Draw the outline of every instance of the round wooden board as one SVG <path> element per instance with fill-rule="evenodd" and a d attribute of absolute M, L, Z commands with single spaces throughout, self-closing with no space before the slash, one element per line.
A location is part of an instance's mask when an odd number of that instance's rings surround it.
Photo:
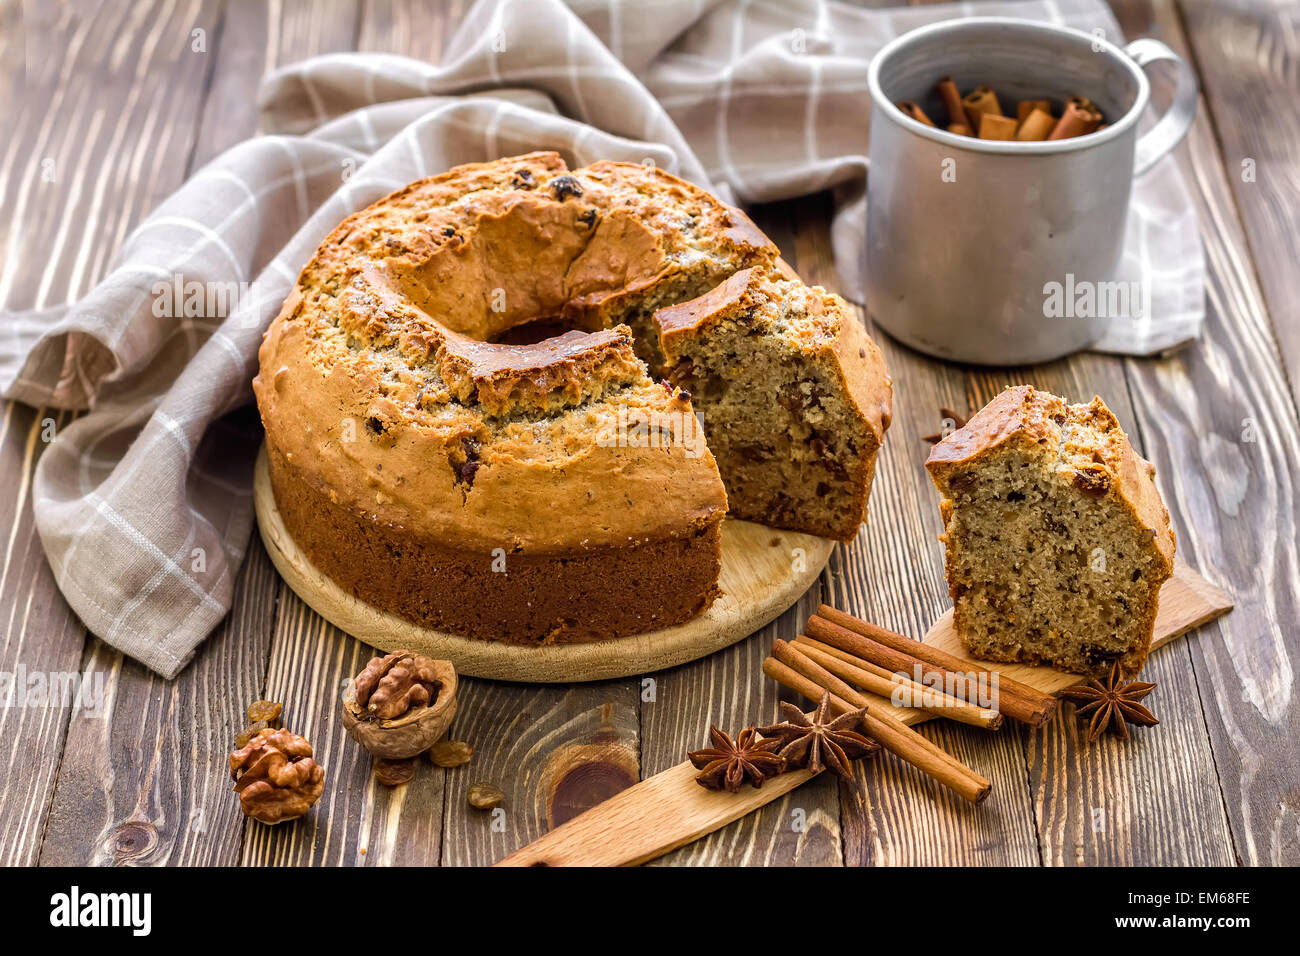
<path fill-rule="evenodd" d="M 284 526 L 274 500 L 264 447 L 256 464 L 254 496 L 260 534 L 274 565 L 293 591 L 324 618 L 356 638 L 386 651 L 406 647 L 436 658 L 451 660 L 459 673 L 475 677 L 541 683 L 593 681 L 652 672 L 704 657 L 753 633 L 788 609 L 814 582 L 829 559 L 835 541 L 732 519 L 723 521 L 721 594 L 704 614 L 675 627 L 609 641 L 528 647 L 471 639 L 425 628 L 376 608 L 347 593 L 314 566 L 298 548 Z"/>

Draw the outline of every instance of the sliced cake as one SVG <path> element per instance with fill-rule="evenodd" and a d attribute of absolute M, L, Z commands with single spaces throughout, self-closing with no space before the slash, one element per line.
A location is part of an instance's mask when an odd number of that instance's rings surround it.
<path fill-rule="evenodd" d="M 1175 542 L 1167 511 L 1153 482 L 1154 467 L 1135 453 L 1118 422 L 1100 398 L 1074 405 L 1028 385 L 1007 389 L 933 449 L 926 466 L 942 496 L 947 579 L 955 607 L 955 627 L 969 654 L 987 660 L 1051 664 L 1075 673 L 1104 677 L 1116 661 L 1125 676 L 1137 674 L 1148 656 L 1162 583 L 1172 574 Z"/>
<path fill-rule="evenodd" d="M 819 287 L 808 287 L 796 278 L 760 268 L 738 271 L 715 289 L 693 300 L 659 310 L 654 314 L 663 373 L 671 384 L 690 392 L 727 490 L 730 516 L 847 541 L 852 539 L 865 519 L 876 456 L 890 421 L 892 388 L 881 354 L 843 299 Z"/>

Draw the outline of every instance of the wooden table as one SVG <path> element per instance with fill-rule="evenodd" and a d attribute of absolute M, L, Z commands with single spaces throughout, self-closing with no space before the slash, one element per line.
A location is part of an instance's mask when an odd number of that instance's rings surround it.
<path fill-rule="evenodd" d="M 1300 115 L 1296 111 L 1300 13 L 1292 6 L 1225 0 L 1126 0 L 1115 5 L 1128 36 L 1160 36 L 1196 64 L 1204 89 L 1200 118 L 1178 157 L 1197 198 L 1209 267 L 1207 328 L 1201 343 L 1167 359 L 1131 360 L 1088 354 L 1036 368 L 994 371 L 934 363 L 876 333 L 896 382 L 896 410 L 871 499 L 872 521 L 850 548 L 839 548 L 816 588 L 772 626 L 712 658 L 647 677 L 551 688 L 465 680 L 453 734 L 478 748 L 472 765 L 452 772 L 425 768 L 411 785 L 391 791 L 372 782 L 368 759 L 331 718 L 341 681 L 358 670 L 371 651 L 324 622 L 280 582 L 254 536 L 230 615 L 177 681 L 165 682 L 88 634 L 57 592 L 33 526 L 30 481 L 48 419 L 62 426 L 69 415 L 10 404 L 0 420 L 0 623 L 0 670 L 102 671 L 107 687 L 103 716 L 52 708 L 0 709 L 0 862 L 7 864 L 486 864 L 637 779 L 669 767 L 702 742 L 710 721 L 732 729 L 774 713 L 777 689 L 759 670 L 774 637 L 790 637 L 820 599 L 919 635 L 946 608 L 936 496 L 922 467 L 941 404 L 963 412 L 980 406 L 1006 384 L 1027 381 L 1080 400 L 1101 393 L 1143 453 L 1156 462 L 1184 558 L 1235 596 L 1236 611 L 1150 660 L 1159 729 L 1085 746 L 1071 719 L 1032 734 L 1016 724 L 992 735 L 939 720 L 923 731 L 994 781 L 993 797 L 974 809 L 892 758 L 866 765 L 860 793 L 821 777 L 758 812 L 658 861 L 667 864 L 1295 864 L 1300 861 L 1300 705 L 1296 702 L 1300 443 L 1293 377 L 1300 368 L 1300 304 L 1294 281 L 1300 254 Z M 116 2 L 0 5 L 0 103 L 11 112 L 0 167 L 4 234 L 0 297 L 12 309 L 80 297 L 102 276 L 127 231 L 203 162 L 255 131 L 254 90 L 263 71 L 312 54 L 361 48 L 435 58 L 463 5 L 394 0 Z M 292 724 L 315 742 L 329 782 L 325 798 L 302 824 L 269 828 L 242 819 L 224 761 L 246 703 L 263 695 L 283 700 Z M 834 286 L 824 200 L 759 207 L 754 214 L 805 278 Z M 503 826 L 466 806 L 465 789 L 479 779 L 507 789 Z"/>

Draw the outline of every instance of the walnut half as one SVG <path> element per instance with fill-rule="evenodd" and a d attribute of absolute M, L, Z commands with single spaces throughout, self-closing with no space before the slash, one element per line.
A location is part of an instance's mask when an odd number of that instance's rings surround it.
<path fill-rule="evenodd" d="M 344 691 L 342 713 L 344 728 L 376 757 L 393 760 L 413 757 L 427 750 L 444 735 L 454 715 L 457 675 L 450 661 L 432 659 L 409 651 L 400 650 L 384 656 L 373 658 Z"/>
<path fill-rule="evenodd" d="M 323 791 L 323 769 L 315 762 L 311 745 L 302 737 L 287 730 L 268 728 L 262 730 L 245 745 L 230 755 L 231 772 L 244 814 L 268 825 L 303 816 L 319 799 Z"/>

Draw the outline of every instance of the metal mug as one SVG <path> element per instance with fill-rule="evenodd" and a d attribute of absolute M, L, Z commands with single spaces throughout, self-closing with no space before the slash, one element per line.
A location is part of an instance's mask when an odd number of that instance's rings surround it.
<path fill-rule="evenodd" d="M 979 17 L 940 22 L 902 35 L 883 48 L 870 63 L 871 118 L 866 267 L 867 304 L 874 320 L 900 341 L 935 357 L 989 365 L 1033 364 L 1070 354 L 1097 341 L 1107 329 L 1106 309 L 1062 317 L 1046 305 L 1053 282 L 1074 290 L 1079 282 L 1111 283 L 1122 253 L 1132 182 L 1179 142 L 1194 120 L 1197 100 L 1196 75 L 1181 58 L 1160 41 L 1139 38 L 1122 49 L 1096 33 L 1011 18 Z M 933 87 L 949 75 L 962 92 L 986 84 L 997 92 L 1005 109 L 1019 100 L 1049 98 L 1058 104 L 1077 94 L 1095 101 L 1108 127 L 1074 139 L 1034 142 L 980 140 L 924 125 L 896 108 L 899 101 L 917 101 L 936 122 L 947 115 Z M 1178 73 L 1172 105 L 1148 131 L 1139 135 L 1138 123 L 1151 98 L 1144 66 L 1160 61 L 1173 62 Z"/>

